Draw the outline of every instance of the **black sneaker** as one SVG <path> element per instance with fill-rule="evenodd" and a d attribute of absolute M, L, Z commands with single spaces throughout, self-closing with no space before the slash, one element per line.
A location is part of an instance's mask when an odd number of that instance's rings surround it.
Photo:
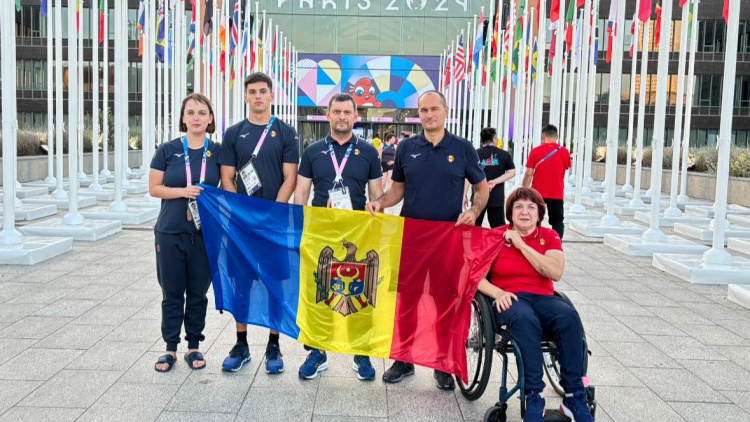
<path fill-rule="evenodd" d="M 414 369 L 414 365 L 409 363 L 399 361 L 395 361 L 391 367 L 384 373 L 382 378 L 384 382 L 389 383 L 397 383 L 403 380 L 407 376 L 411 376 L 415 373 Z"/>
<path fill-rule="evenodd" d="M 437 382 L 437 388 L 443 390 L 454 390 L 455 386 L 455 383 L 453 375 L 446 372 L 441 371 L 437 370 L 434 370 L 434 377 Z"/>

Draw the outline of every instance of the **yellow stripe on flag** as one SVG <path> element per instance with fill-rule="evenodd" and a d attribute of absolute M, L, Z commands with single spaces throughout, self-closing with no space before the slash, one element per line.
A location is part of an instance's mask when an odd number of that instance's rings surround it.
<path fill-rule="evenodd" d="M 382 214 L 374 218 L 366 212 L 350 212 L 326 208 L 304 207 L 304 226 L 300 246 L 300 289 L 297 322 L 300 329 L 298 340 L 305 345 L 335 352 L 366 355 L 387 358 L 391 349 L 404 222 L 402 218 Z"/>

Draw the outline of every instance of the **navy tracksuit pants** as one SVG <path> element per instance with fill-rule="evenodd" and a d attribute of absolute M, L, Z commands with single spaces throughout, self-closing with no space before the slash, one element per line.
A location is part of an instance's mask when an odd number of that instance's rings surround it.
<path fill-rule="evenodd" d="M 181 328 L 184 321 L 188 349 L 197 349 L 200 341 L 205 339 L 203 334 L 208 300 L 206 295 L 210 285 L 210 268 L 201 232 L 194 234 L 185 233 L 173 234 L 155 232 L 155 241 L 157 272 L 157 277 L 163 293 L 162 306 L 162 322 L 161 329 L 163 338 L 167 345 L 167 351 L 176 351 L 180 338 Z"/>
<path fill-rule="evenodd" d="M 513 339 L 520 349 L 525 369 L 525 391 L 543 390 L 545 385 L 543 378 L 543 358 L 540 345 L 544 334 L 550 334 L 558 349 L 558 359 L 561 369 L 561 385 L 568 394 L 584 388 L 582 380 L 584 357 L 583 328 L 578 313 L 570 304 L 560 297 L 523 293 L 517 293 L 518 301 L 513 301 L 510 308 L 500 313 L 493 307 L 498 323 L 506 326 Z"/>

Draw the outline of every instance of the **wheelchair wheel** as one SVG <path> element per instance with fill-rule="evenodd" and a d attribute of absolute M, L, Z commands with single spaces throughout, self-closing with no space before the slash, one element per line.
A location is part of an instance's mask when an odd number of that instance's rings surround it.
<path fill-rule="evenodd" d="M 503 403 L 502 405 L 498 403 L 487 410 L 484 416 L 484 422 L 506 422 L 507 418 L 507 404 Z"/>
<path fill-rule="evenodd" d="M 492 355 L 494 344 L 494 334 L 491 321 L 492 313 L 487 300 L 483 297 L 482 293 L 477 292 L 471 304 L 471 315 L 468 338 L 466 344 L 466 350 L 468 373 L 468 383 L 464 384 L 461 380 L 457 380 L 459 387 L 465 399 L 472 401 L 479 399 L 486 389 L 490 376 L 492 364 Z"/>

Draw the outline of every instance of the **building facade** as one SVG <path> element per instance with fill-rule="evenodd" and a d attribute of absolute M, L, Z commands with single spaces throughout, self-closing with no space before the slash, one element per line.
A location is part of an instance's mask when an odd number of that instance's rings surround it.
<path fill-rule="evenodd" d="M 326 76 L 355 74 L 363 66 L 370 66 L 372 82 L 381 93 L 381 84 L 387 84 L 390 97 L 379 105 L 364 102 L 360 109 L 362 121 L 356 128 L 362 132 L 415 131 L 419 129 L 416 110 L 408 95 L 436 83 L 440 71 L 439 56 L 483 6 L 489 15 L 490 0 L 260 0 L 259 5 L 300 52 L 299 69 L 318 70 L 322 61 L 326 60 L 340 67 Z M 698 13 L 698 49 L 695 66 L 695 86 L 691 127 L 691 146 L 714 146 L 718 133 L 726 30 L 722 14 L 723 0 L 703 0 Z M 18 119 L 21 127 L 46 125 L 47 99 L 47 72 L 52 70 L 46 62 L 47 25 L 38 0 L 21 0 L 21 10 L 16 13 Z M 598 141 L 606 138 L 607 112 L 618 97 L 621 109 L 620 140 L 625 143 L 627 133 L 632 59 L 624 53 L 622 88 L 619 94 L 609 93 L 610 66 L 606 61 L 606 16 L 611 0 L 601 0 L 598 33 L 600 50 L 595 83 L 594 136 Z M 741 9 L 733 129 L 733 139 L 736 145 L 750 146 L 750 6 Z M 151 94 L 142 92 L 141 59 L 138 55 L 138 33 L 136 19 L 139 0 L 128 0 L 129 63 L 128 68 L 130 125 L 140 125 L 142 96 Z M 300 85 L 300 97 L 316 100 L 300 103 L 300 131 L 304 138 L 317 138 L 327 130 L 327 123 L 320 118 L 324 113 L 321 91 L 333 81 L 317 80 Z M 671 145 L 676 104 L 677 61 L 680 49 L 681 9 L 675 0 L 672 31 L 667 35 L 673 40 L 670 55 L 666 144 Z M 642 96 L 638 89 L 640 77 L 636 76 L 636 105 L 642 97 L 646 102 L 645 143 L 650 143 L 654 118 L 658 47 L 649 42 L 648 80 Z M 91 18 L 87 0 L 81 8 L 82 24 L 79 34 L 84 37 L 83 68 L 84 79 L 83 94 L 86 114 L 91 111 Z M 95 69 L 99 74 L 100 93 L 109 91 L 110 107 L 113 103 L 114 72 L 113 68 L 114 42 L 109 39 L 109 81 L 102 81 L 103 44 L 99 46 L 100 63 Z M 626 3 L 626 51 L 631 41 L 629 31 L 636 5 L 633 0 Z M 333 84 L 335 90 L 352 92 L 354 84 L 347 79 Z M 63 0 L 63 37 L 67 35 L 67 0 Z M 416 76 L 408 76 L 414 68 L 402 69 L 408 61 L 425 72 Z M 548 110 L 550 79 L 545 80 L 545 121 Z M 67 65 L 64 61 L 63 92 L 67 99 Z M 113 9 L 109 9 L 109 33 L 113 33 Z M 394 71 L 386 77 L 378 78 L 378 71 Z M 191 11 L 186 10 L 186 19 L 190 19 Z M 495 17 L 485 16 L 488 23 Z M 639 52 L 645 46 L 639 41 Z"/>

